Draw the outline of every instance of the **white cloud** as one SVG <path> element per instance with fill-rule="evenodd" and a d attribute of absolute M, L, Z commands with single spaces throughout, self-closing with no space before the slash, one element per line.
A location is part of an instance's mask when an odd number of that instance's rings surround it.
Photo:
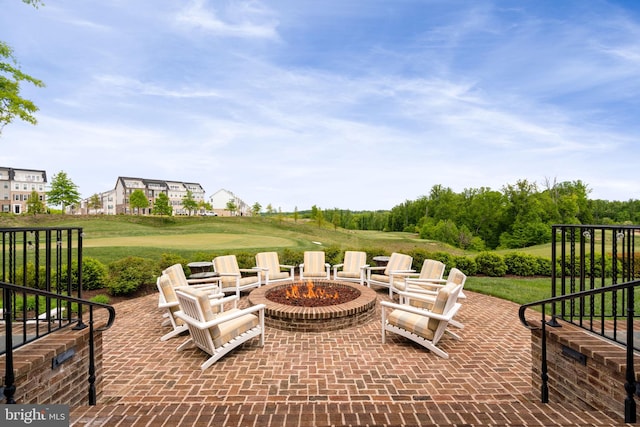
<path fill-rule="evenodd" d="M 221 188 L 229 189 L 249 203 L 271 204 L 286 210 L 311 208 L 384 209 L 428 193 L 438 183 L 456 191 L 483 186 L 499 189 L 522 178 L 533 182 L 556 176 L 559 181 L 580 179 L 594 189 L 593 196 L 615 199 L 633 198 L 639 183 L 631 161 L 638 156 L 638 67 L 634 67 L 638 24 L 631 14 L 601 6 L 568 4 L 562 11 L 531 5 L 515 10 L 498 9 L 495 2 L 479 2 L 473 9 L 456 7 L 448 2 L 328 2 L 321 5 L 283 0 L 268 3 L 208 1 L 131 3 L 89 1 L 79 8 L 67 0 L 55 4 L 57 16 L 79 24 L 51 28 L 52 13 L 30 15 L 31 27 L 43 29 L 26 37 L 22 26 L 0 15 L 0 26 L 34 48 L 19 55 L 27 70 L 36 69 L 48 88 L 26 90 L 40 107 L 38 127 L 18 123 L 8 126 L 1 137 L 3 165 L 66 171 L 85 196 L 112 188 L 118 175 L 200 182 L 209 195 Z M 600 30 L 617 21 L 626 23 L 603 35 Z M 589 16 L 604 17 L 591 23 Z"/>
<path fill-rule="evenodd" d="M 224 17 L 204 0 L 193 0 L 176 15 L 176 22 L 180 25 L 190 28 L 200 29 L 208 33 L 218 36 L 236 38 L 278 39 L 277 23 L 259 3 L 248 1 L 232 2 L 224 11 Z"/>

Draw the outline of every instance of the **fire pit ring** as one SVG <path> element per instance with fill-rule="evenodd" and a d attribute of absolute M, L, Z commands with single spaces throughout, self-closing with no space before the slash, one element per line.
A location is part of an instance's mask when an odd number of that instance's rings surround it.
<path fill-rule="evenodd" d="M 282 304 L 269 300 L 266 295 L 271 291 L 292 286 L 291 282 L 287 284 L 278 283 L 267 285 L 253 290 L 249 295 L 249 301 L 252 305 L 259 304 L 265 304 L 265 322 L 267 326 L 289 331 L 306 332 L 320 332 L 336 330 L 358 325 L 368 322 L 374 317 L 375 313 L 376 292 L 369 288 L 358 284 L 336 281 L 313 280 L 314 286 L 321 286 L 325 284 L 356 289 L 360 292 L 360 296 L 350 301 L 344 303 L 320 307 L 307 307 Z M 305 286 L 308 280 L 294 282 L 293 285 Z"/>

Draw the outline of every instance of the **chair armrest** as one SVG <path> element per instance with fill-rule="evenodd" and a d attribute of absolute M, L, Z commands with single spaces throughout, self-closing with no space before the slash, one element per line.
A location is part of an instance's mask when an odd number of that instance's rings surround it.
<path fill-rule="evenodd" d="M 391 270 L 389 273 L 389 275 L 405 275 L 413 273 L 415 273 L 415 270 Z"/>
<path fill-rule="evenodd" d="M 426 302 L 433 303 L 435 299 L 436 298 L 434 298 L 436 294 L 419 293 L 412 290 L 413 291 L 406 292 L 408 291 L 402 291 L 398 292 L 398 294 L 406 299 L 413 299 Z"/>
<path fill-rule="evenodd" d="M 405 278 L 405 283 L 407 286 L 414 285 L 414 289 L 416 286 L 421 287 L 428 287 L 434 289 L 432 290 L 437 290 L 445 286 L 444 284 L 438 283 L 435 282 L 430 279 L 421 279 Z"/>
<path fill-rule="evenodd" d="M 219 280 L 219 276 L 215 276 L 213 277 L 194 279 L 187 279 L 187 283 L 190 284 L 201 284 L 212 283 Z"/>
<path fill-rule="evenodd" d="M 214 283 L 216 284 L 210 283 L 206 283 L 208 284 L 198 284 L 190 285 L 189 288 L 193 289 L 197 289 L 203 291 L 209 291 L 207 290 L 215 291 L 219 289 L 219 283 Z M 220 280 L 216 281 L 219 282 L 219 281 Z"/>
<path fill-rule="evenodd" d="M 286 265 L 280 264 L 279 266 L 280 268 L 289 269 L 293 269 L 296 267 L 293 265 Z"/>
<path fill-rule="evenodd" d="M 158 308 L 169 308 L 177 306 L 179 306 L 178 300 L 173 302 L 159 302 L 158 304 Z"/>
<path fill-rule="evenodd" d="M 341 264 L 336 264 L 332 267 L 335 269 L 339 268 L 344 266 L 344 263 L 339 263 Z"/>
<path fill-rule="evenodd" d="M 407 286 L 407 290 L 401 292 L 409 294 L 421 295 L 432 296 L 436 296 L 438 292 L 437 290 L 428 290 L 423 288 L 419 288 Z"/>
<path fill-rule="evenodd" d="M 238 270 L 242 273 L 252 273 L 256 274 L 260 272 L 263 269 L 258 269 L 254 267 L 255 268 L 245 269 L 240 269 Z"/>
<path fill-rule="evenodd" d="M 407 305 L 404 305 L 383 301 L 381 303 L 382 306 L 407 312 L 415 314 L 420 315 L 438 320 L 451 321 L 454 316 L 457 312 L 461 306 L 461 304 L 457 303 L 452 307 L 446 315 L 434 313 L 427 310 L 422 309 Z"/>
<path fill-rule="evenodd" d="M 216 318 L 210 321 L 206 322 L 201 322 L 196 320 L 180 311 L 176 312 L 175 316 L 189 323 L 197 328 L 202 330 L 207 329 L 230 320 L 255 312 L 263 310 L 267 307 L 263 304 L 258 304 L 235 312 L 217 316 Z"/>
<path fill-rule="evenodd" d="M 230 296 L 221 298 L 216 301 L 212 301 L 211 304 L 212 307 L 219 306 L 217 305 L 222 305 L 228 302 L 232 302 L 236 303 L 238 299 L 237 295 L 232 295 Z"/>
<path fill-rule="evenodd" d="M 220 277 L 239 277 L 242 275 L 239 273 L 219 273 Z"/>
<path fill-rule="evenodd" d="M 369 266 L 364 269 L 371 271 L 383 271 L 387 268 L 384 266 Z"/>

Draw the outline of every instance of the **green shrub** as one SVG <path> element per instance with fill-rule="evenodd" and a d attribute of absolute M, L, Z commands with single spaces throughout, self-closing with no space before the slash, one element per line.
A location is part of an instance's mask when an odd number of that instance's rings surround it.
<path fill-rule="evenodd" d="M 38 276 L 36 280 L 36 268 L 34 263 L 28 262 L 26 266 L 26 279 L 25 276 L 25 270 L 21 268 L 16 269 L 15 284 L 35 289 L 46 290 L 46 268 L 42 265 L 38 270 Z M 56 280 L 53 277 L 52 280 Z"/>
<path fill-rule="evenodd" d="M 279 259 L 280 263 L 287 265 L 292 265 L 296 267 L 303 262 L 303 252 L 285 248 L 279 255 Z"/>
<path fill-rule="evenodd" d="M 107 267 L 101 262 L 96 259 L 89 257 L 83 258 L 82 279 L 83 290 L 91 290 L 104 288 L 107 280 Z M 72 264 L 71 280 L 72 290 L 78 290 L 78 264 L 75 260 Z M 68 280 L 68 269 L 64 268 L 61 276 L 61 280 L 65 287 Z"/>
<path fill-rule="evenodd" d="M 536 275 L 545 276 L 551 276 L 551 268 L 552 264 L 551 260 L 546 258 L 540 257 L 536 257 Z"/>
<path fill-rule="evenodd" d="M 420 271 L 425 260 L 427 259 L 431 259 L 431 254 L 427 250 L 420 248 L 415 248 L 406 253 L 413 258 L 412 268 L 416 270 L 416 271 Z"/>
<path fill-rule="evenodd" d="M 493 277 L 501 277 L 505 275 L 507 270 L 507 267 L 502 256 L 498 254 L 490 252 L 482 252 L 476 256 L 475 261 L 478 269 L 478 273 Z"/>
<path fill-rule="evenodd" d="M 455 256 L 453 260 L 453 265 L 458 269 L 464 273 L 465 275 L 470 276 L 475 275 L 477 271 L 477 266 L 475 260 L 471 258 L 463 256 Z"/>
<path fill-rule="evenodd" d="M 107 295 L 101 294 L 99 294 L 90 299 L 91 302 L 94 302 L 104 304 L 109 304 L 110 300 L 110 299 Z"/>
<path fill-rule="evenodd" d="M 340 249 L 340 247 L 336 245 L 332 245 L 324 249 L 325 255 L 325 262 L 326 262 L 332 265 L 336 264 L 341 263 L 344 257 L 344 251 Z"/>
<path fill-rule="evenodd" d="M 184 269 L 189 262 L 187 259 L 182 256 L 176 254 L 168 253 L 163 253 L 158 264 L 161 271 L 162 271 L 171 266 L 177 264 L 181 264 Z M 190 274 L 187 270 L 184 274 Z"/>
<path fill-rule="evenodd" d="M 503 259 L 507 267 L 507 273 L 510 274 L 520 276 L 532 276 L 536 274 L 538 263 L 535 257 L 533 255 L 516 252 L 505 254 Z"/>
<path fill-rule="evenodd" d="M 152 286 L 160 272 L 157 268 L 157 263 L 151 260 L 139 257 L 130 256 L 126 258 L 112 262 L 108 266 L 108 274 L 107 287 L 111 295 L 129 295 L 142 288 Z"/>
<path fill-rule="evenodd" d="M 445 274 L 447 274 L 454 265 L 454 256 L 446 252 L 436 251 L 438 252 L 435 252 L 431 253 L 430 258 L 431 259 L 437 260 L 445 264 Z"/>
<path fill-rule="evenodd" d="M 254 254 L 247 252 L 238 252 L 236 253 L 235 253 L 239 268 L 244 269 L 249 269 L 255 267 L 255 254 Z"/>

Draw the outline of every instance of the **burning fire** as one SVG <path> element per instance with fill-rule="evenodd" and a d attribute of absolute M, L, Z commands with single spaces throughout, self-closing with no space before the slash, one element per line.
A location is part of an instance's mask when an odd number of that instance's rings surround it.
<path fill-rule="evenodd" d="M 286 291 L 286 299 L 299 299 L 303 298 L 310 299 L 333 299 L 337 300 L 339 298 L 339 294 L 336 290 L 334 293 L 328 292 L 321 287 L 316 287 L 310 279 L 306 284 L 306 292 L 299 287 L 298 284 L 291 285 Z"/>

